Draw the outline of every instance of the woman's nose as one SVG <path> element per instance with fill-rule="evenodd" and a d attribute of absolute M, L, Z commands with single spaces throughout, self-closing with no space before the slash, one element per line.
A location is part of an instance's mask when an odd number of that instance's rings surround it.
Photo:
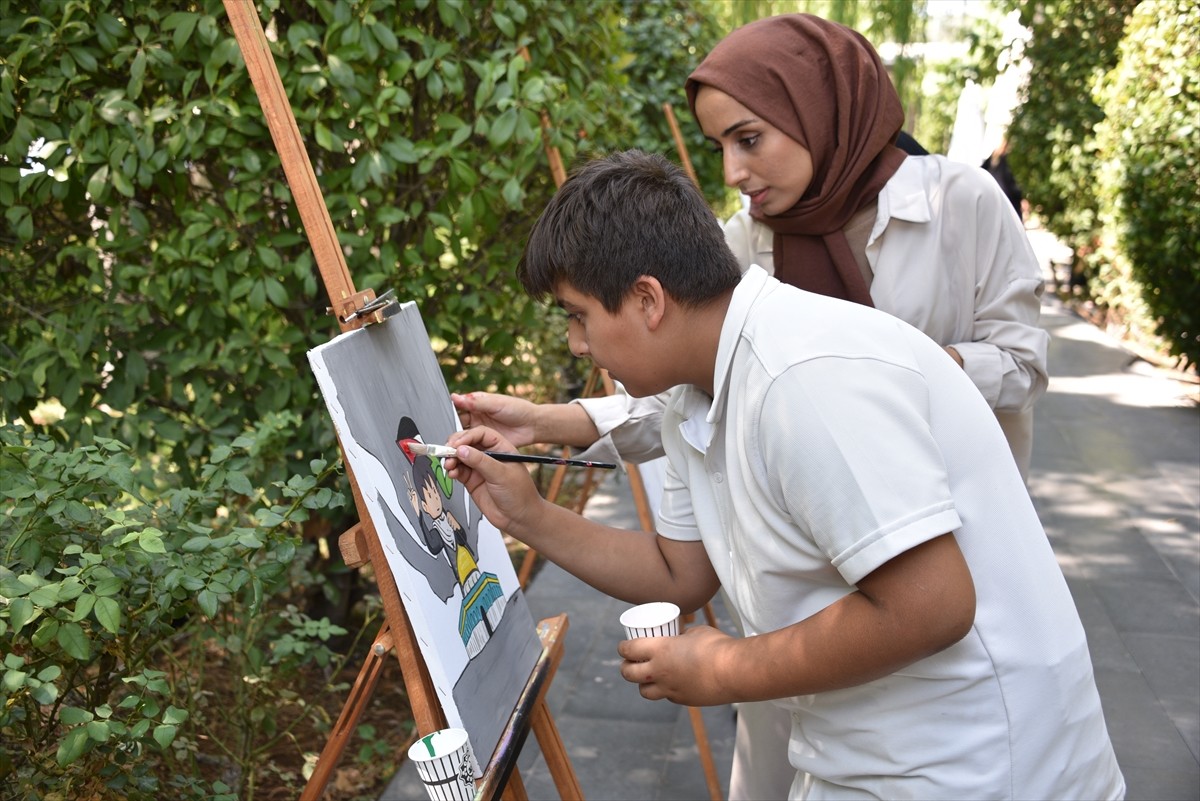
<path fill-rule="evenodd" d="M 732 187 L 737 187 L 741 185 L 748 176 L 748 172 L 742 164 L 736 153 L 734 153 L 732 148 L 726 148 L 724 151 L 723 162 L 724 180 L 726 185 Z"/>

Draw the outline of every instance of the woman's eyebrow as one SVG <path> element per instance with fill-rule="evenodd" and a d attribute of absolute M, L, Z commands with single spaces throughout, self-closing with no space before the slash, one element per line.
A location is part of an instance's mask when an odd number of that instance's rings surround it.
<path fill-rule="evenodd" d="M 757 118 L 746 118 L 735 123 L 724 130 L 721 134 L 722 137 L 726 136 L 738 129 L 746 125 L 758 122 Z"/>

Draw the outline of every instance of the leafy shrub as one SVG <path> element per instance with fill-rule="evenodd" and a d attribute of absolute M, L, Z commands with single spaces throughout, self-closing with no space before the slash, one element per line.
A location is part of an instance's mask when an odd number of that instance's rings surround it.
<path fill-rule="evenodd" d="M 1045 226 L 1075 250 L 1091 248 L 1100 228 L 1096 193 L 1098 156 L 1093 130 L 1105 115 L 1092 96 L 1097 82 L 1115 65 L 1126 18 L 1138 0 L 1008 0 L 1010 6 L 1020 9 L 1020 23 L 1030 29 L 1032 35 L 1023 52 L 1030 69 L 1024 95 L 1009 128 L 1010 164 L 1030 203 Z"/>
<path fill-rule="evenodd" d="M 51 397 L 67 409 L 55 435 L 87 443 L 92 435 L 115 437 L 138 453 L 163 452 L 191 479 L 192 461 L 268 413 L 320 406 L 304 353 L 336 332 L 280 164 L 220 0 L 166 6 L 141 0 L 52 0 L 29 6 L 0 0 L 0 231 L 0 418 L 38 425 L 31 410 Z M 357 3 L 271 0 L 261 6 L 271 47 L 356 285 L 418 301 L 451 387 L 525 389 L 535 396 L 554 395 L 570 362 L 562 335 L 520 291 L 513 273 L 526 230 L 554 189 L 545 160 L 539 113 L 548 110 L 551 138 L 569 165 L 579 149 L 629 139 L 615 79 L 618 26 L 614 7 L 561 0 L 379 0 Z M 297 444 L 300 455 L 331 452 L 334 434 L 325 414 L 303 418 Z"/>
<path fill-rule="evenodd" d="M 1120 50 L 1120 60 L 1096 95 L 1107 117 L 1096 129 L 1103 160 L 1100 192 L 1106 233 L 1102 255 L 1107 263 L 1098 288 L 1101 300 L 1127 311 L 1128 326 L 1142 325 L 1164 338 L 1171 353 L 1184 358 L 1194 370 L 1200 362 L 1200 46 L 1200 6 L 1181 0 L 1146 0 L 1132 14 Z"/>
<path fill-rule="evenodd" d="M 318 461 L 310 475 L 279 482 L 266 491 L 254 490 L 251 476 L 280 456 L 297 420 L 272 417 L 263 426 L 213 450 L 195 488 L 163 488 L 170 478 L 139 470 L 128 447 L 109 438 L 69 450 L 46 436 L 11 427 L 0 428 L 0 481 L 6 495 L 0 531 L 0 779 L 0 798 L 122 797 L 132 799 L 253 796 L 254 768 L 260 755 L 310 714 L 294 684 L 298 671 L 308 663 L 328 664 L 333 657 L 325 642 L 343 630 L 304 616 L 292 602 L 316 580 L 304 572 L 297 529 L 312 511 L 339 506 L 343 498 L 319 486 L 330 469 Z M 212 703 L 218 686 L 221 699 L 235 698 L 237 713 Z M 225 666 L 222 675 L 213 675 L 213 664 Z"/>

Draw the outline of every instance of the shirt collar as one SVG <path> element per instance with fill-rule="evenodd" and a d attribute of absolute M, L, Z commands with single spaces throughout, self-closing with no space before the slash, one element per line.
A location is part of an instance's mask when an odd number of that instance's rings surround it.
<path fill-rule="evenodd" d="M 734 291 L 722 325 L 714 371 L 714 393 L 712 403 L 707 415 L 707 421 L 713 423 L 720 420 L 723 414 L 733 360 L 742 333 L 748 321 L 751 310 L 759 298 L 773 280 L 763 268 L 757 265 L 751 265 Z"/>
<path fill-rule="evenodd" d="M 734 355 L 753 306 L 764 291 L 772 284 L 778 284 L 762 267 L 751 265 L 734 291 L 722 325 L 714 368 L 714 394 L 711 398 L 695 385 L 685 385 L 679 389 L 674 402 L 681 419 L 679 429 L 684 440 L 701 453 L 706 453 L 724 411 Z"/>
<path fill-rule="evenodd" d="M 928 223 L 932 218 L 932 208 L 924 178 L 924 169 L 923 157 L 910 157 L 904 160 L 900 167 L 880 192 L 877 222 L 891 218 L 914 223 Z"/>

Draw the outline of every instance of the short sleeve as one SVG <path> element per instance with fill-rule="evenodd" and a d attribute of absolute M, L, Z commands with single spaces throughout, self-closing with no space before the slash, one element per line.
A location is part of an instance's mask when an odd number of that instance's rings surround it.
<path fill-rule="evenodd" d="M 772 381 L 764 396 L 754 441 L 759 445 L 770 490 L 796 523 L 796 535 L 811 538 L 848 583 L 855 583 L 887 561 L 921 543 L 961 527 L 950 492 L 944 461 L 932 434 L 929 419 L 929 390 L 923 375 L 914 369 L 869 358 L 824 357 L 795 364 Z"/>
<path fill-rule="evenodd" d="M 671 461 L 667 460 L 666 464 L 662 496 L 657 519 L 656 530 L 659 535 L 668 539 L 682 541 L 699 541 L 701 537 L 697 524 L 690 490 L 674 467 Z"/>

